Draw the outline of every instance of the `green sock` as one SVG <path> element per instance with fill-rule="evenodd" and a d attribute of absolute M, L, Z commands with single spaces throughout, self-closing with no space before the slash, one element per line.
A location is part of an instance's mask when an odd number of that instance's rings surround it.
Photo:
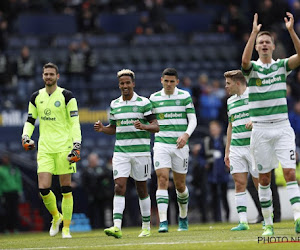
<path fill-rule="evenodd" d="M 71 219 L 72 219 L 73 207 L 73 199 L 72 192 L 68 192 L 70 193 L 62 193 L 63 197 L 62 202 L 62 210 L 64 227 L 70 227 Z"/>
<path fill-rule="evenodd" d="M 54 218 L 59 216 L 59 212 L 58 211 L 56 202 L 56 198 L 53 192 L 50 190 L 49 194 L 48 194 L 44 196 L 41 194 L 40 194 L 47 209 Z"/>

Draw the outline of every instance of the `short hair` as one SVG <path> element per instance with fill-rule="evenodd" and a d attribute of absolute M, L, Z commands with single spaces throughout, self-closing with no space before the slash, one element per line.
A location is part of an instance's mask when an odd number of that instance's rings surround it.
<path fill-rule="evenodd" d="M 58 66 L 53 63 L 50 62 L 46 64 L 43 66 L 43 72 L 44 70 L 44 69 L 49 68 L 54 68 L 56 70 L 56 74 L 58 74 Z"/>
<path fill-rule="evenodd" d="M 134 72 L 128 69 L 123 69 L 118 72 L 117 73 L 118 78 L 122 77 L 123 76 L 130 76 L 134 82 L 135 78 L 135 76 Z"/>
<path fill-rule="evenodd" d="M 178 80 L 178 74 L 176 69 L 174 68 L 166 68 L 162 73 L 162 77 L 164 77 L 166 75 L 171 76 L 175 76 Z"/>
<path fill-rule="evenodd" d="M 260 36 L 265 35 L 269 36 L 271 39 L 273 43 L 274 44 L 275 44 L 274 39 L 274 38 L 270 32 L 268 31 L 261 31 L 257 34 L 256 41 L 257 43 L 257 40 Z"/>
<path fill-rule="evenodd" d="M 247 84 L 247 82 L 241 70 L 230 70 L 232 71 L 228 71 L 224 73 L 224 77 L 227 78 L 229 78 L 236 82 L 237 81 L 241 82 L 243 84 Z"/>

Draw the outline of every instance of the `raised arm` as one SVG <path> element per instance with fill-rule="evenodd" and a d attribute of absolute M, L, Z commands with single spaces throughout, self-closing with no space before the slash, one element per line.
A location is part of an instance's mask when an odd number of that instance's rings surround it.
<path fill-rule="evenodd" d="M 294 45 L 295 51 L 296 49 L 296 54 L 295 54 L 290 57 L 289 56 L 288 65 L 291 70 L 297 68 L 300 64 L 300 42 L 299 38 L 296 33 L 294 29 L 294 19 L 293 15 L 289 12 L 286 12 L 287 15 L 288 16 L 284 18 L 285 24 Z"/>
<path fill-rule="evenodd" d="M 262 25 L 261 24 L 257 24 L 258 19 L 258 15 L 259 14 L 255 13 L 253 23 L 252 31 L 250 35 L 249 39 L 244 49 L 244 51 L 242 57 L 242 67 L 244 70 L 248 70 L 251 66 L 251 60 L 254 47 L 255 43 L 256 37 L 260 30 Z"/>

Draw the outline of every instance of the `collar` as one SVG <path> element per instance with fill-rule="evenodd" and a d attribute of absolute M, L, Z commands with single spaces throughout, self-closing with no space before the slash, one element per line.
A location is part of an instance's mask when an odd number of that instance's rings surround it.
<path fill-rule="evenodd" d="M 134 93 L 131 99 L 129 100 L 123 100 L 122 96 L 119 97 L 120 100 L 118 101 L 122 102 L 129 101 L 133 101 L 133 102 L 137 100 L 138 95 L 134 92 Z"/>
<path fill-rule="evenodd" d="M 276 62 L 274 61 L 276 60 L 271 59 L 271 63 L 264 64 L 259 58 L 256 62 L 258 64 L 256 65 L 264 66 L 268 66 Z"/>
<path fill-rule="evenodd" d="M 244 92 L 240 95 L 236 95 L 241 98 L 246 95 L 248 95 L 248 87 L 247 87 Z"/>
<path fill-rule="evenodd" d="M 179 88 L 175 87 L 173 94 L 170 95 L 178 95 L 178 89 Z M 161 95 L 163 96 L 167 96 L 167 95 L 164 90 L 164 87 L 161 91 Z"/>

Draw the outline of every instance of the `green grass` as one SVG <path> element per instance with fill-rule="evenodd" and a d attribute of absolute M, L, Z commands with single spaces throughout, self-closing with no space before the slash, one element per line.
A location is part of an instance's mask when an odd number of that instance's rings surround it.
<path fill-rule="evenodd" d="M 151 237 L 143 238 L 137 238 L 141 228 L 123 228 L 123 237 L 120 239 L 106 236 L 102 230 L 96 230 L 85 233 L 72 233 L 73 239 L 61 239 L 61 232 L 55 237 L 50 237 L 47 232 L 40 233 L 35 232 L 10 235 L 0 235 L 0 249 L 93 249 L 116 249 L 120 250 L 133 249 L 135 250 L 140 249 L 173 249 L 183 250 L 190 249 L 234 249 L 238 250 L 243 249 L 296 249 L 300 247 L 300 234 L 297 235 L 294 230 L 294 223 L 291 221 L 286 221 L 274 224 L 275 237 L 286 237 L 290 241 L 292 237 L 299 239 L 299 243 L 292 243 L 268 244 L 258 243 L 258 238 L 263 232 L 261 224 L 250 225 L 250 230 L 246 231 L 234 232 L 230 231 L 231 227 L 236 226 L 236 224 L 225 223 L 215 224 L 191 224 L 188 232 L 177 232 L 177 226 L 171 226 L 168 233 L 157 233 L 157 227 L 153 227 Z"/>

